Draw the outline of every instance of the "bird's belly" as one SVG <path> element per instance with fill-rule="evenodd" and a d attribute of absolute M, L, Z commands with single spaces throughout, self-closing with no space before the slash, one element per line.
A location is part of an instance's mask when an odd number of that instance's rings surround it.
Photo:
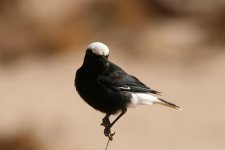
<path fill-rule="evenodd" d="M 115 91 L 113 91 L 109 89 L 105 89 L 100 86 L 97 84 L 90 84 L 85 86 L 84 87 L 83 85 L 81 89 L 78 89 L 78 91 L 80 95 L 84 100 L 86 102 L 92 107 L 95 109 L 100 111 L 104 113 L 110 114 L 114 114 L 123 109 L 126 108 L 129 100 L 125 95 Z M 91 85 L 93 86 L 90 86 Z"/>

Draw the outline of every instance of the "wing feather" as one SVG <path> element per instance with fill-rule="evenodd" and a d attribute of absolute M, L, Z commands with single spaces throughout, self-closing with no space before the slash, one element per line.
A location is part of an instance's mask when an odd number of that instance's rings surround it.
<path fill-rule="evenodd" d="M 124 71 L 120 68 L 118 68 L 113 71 L 113 72 L 109 70 L 110 72 L 107 73 L 99 76 L 97 82 L 99 85 L 105 88 L 108 88 L 115 91 L 123 91 L 141 93 L 148 93 L 159 94 L 161 93 L 148 87 L 136 78 L 136 77 L 129 75 Z"/>

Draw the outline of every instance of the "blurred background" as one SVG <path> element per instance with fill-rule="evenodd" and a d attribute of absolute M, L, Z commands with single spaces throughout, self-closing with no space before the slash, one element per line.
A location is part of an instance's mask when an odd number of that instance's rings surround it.
<path fill-rule="evenodd" d="M 0 0 L 0 150 L 104 150 L 107 140 L 103 134 L 103 127 L 99 126 L 104 115 L 94 110 L 82 101 L 76 92 L 74 86 L 75 71 L 81 66 L 86 48 L 91 42 L 100 41 L 108 45 L 110 49 L 110 60 L 124 68 L 127 72 L 136 76 L 152 88 L 163 92 L 163 97 L 183 107 L 182 112 L 159 106 L 142 106 L 135 109 L 130 109 L 127 113 L 112 129 L 116 134 L 109 148 L 119 150 L 147 150 L 151 149 L 158 150 L 225 150 L 225 91 L 225 0 L 219 0 L 119 0 L 14 0 Z"/>

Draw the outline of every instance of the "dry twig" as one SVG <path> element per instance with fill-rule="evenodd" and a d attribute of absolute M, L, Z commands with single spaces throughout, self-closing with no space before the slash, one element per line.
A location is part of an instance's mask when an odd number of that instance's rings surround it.
<path fill-rule="evenodd" d="M 107 150 L 109 146 L 109 142 L 111 141 L 109 136 L 107 143 L 107 144 L 105 148 L 105 150 Z"/>

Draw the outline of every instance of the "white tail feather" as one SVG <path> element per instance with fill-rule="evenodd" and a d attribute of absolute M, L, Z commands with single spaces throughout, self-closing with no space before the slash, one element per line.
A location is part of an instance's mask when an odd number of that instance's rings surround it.
<path fill-rule="evenodd" d="M 149 94 L 143 93 L 132 93 L 131 96 L 131 102 L 129 106 L 130 107 L 136 107 L 138 105 L 146 105 L 159 104 L 173 108 L 180 110 L 182 109 L 182 108 L 172 103 L 166 101 L 160 98 L 158 98 Z"/>
<path fill-rule="evenodd" d="M 132 93 L 131 96 L 131 102 L 129 106 L 130 107 L 136 107 L 138 105 L 151 105 L 160 100 L 157 99 L 157 97 L 147 94 L 143 93 Z"/>

